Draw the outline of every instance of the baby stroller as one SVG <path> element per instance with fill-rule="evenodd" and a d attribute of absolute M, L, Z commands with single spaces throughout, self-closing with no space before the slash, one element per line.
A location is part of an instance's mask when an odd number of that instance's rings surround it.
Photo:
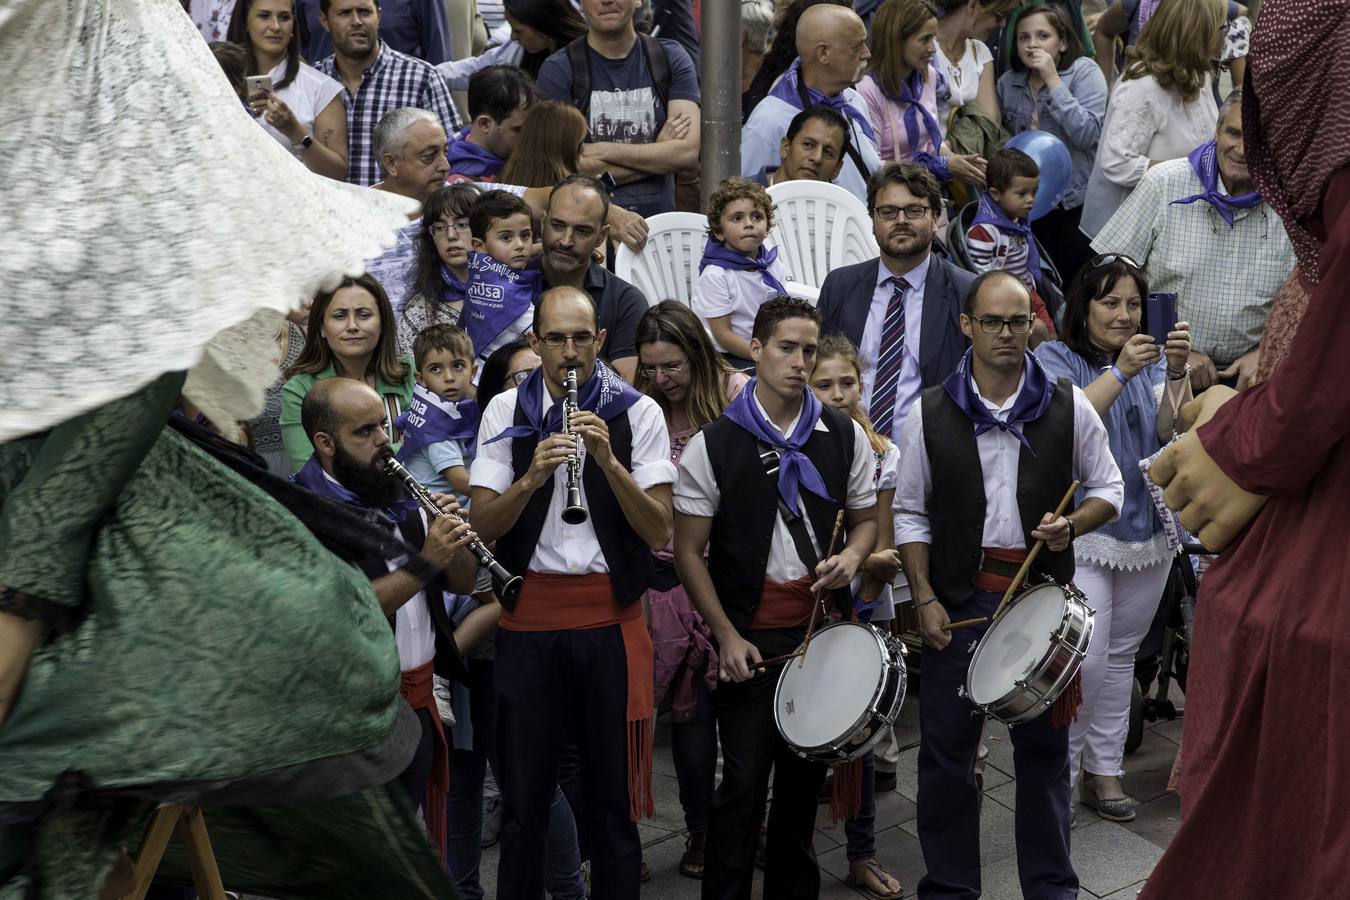
<path fill-rule="evenodd" d="M 1064 301 L 1063 288 L 1061 275 L 1043 245 L 1033 235 L 1040 258 L 1042 277 L 1037 283 L 1037 291 L 1048 309 L 1058 328 L 1062 320 Z M 965 205 L 949 224 L 947 232 L 947 248 L 952 262 L 967 271 L 974 272 L 966 236 L 978 210 L 978 202 L 972 202 Z"/>

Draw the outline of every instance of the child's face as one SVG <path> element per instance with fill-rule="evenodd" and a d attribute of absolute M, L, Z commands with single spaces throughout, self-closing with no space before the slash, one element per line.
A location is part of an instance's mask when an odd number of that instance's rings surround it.
<path fill-rule="evenodd" d="M 724 209 L 719 221 L 719 227 L 714 232 L 715 236 L 733 250 L 752 257 L 757 255 L 767 233 L 767 217 L 764 210 L 749 199 L 738 199 L 728 204 Z"/>
<path fill-rule="evenodd" d="M 533 244 L 532 223 L 530 214 L 522 212 L 506 217 L 492 220 L 484 239 L 473 238 L 474 249 L 487 254 L 497 261 L 517 270 L 525 268 L 530 256 Z"/>
<path fill-rule="evenodd" d="M 811 389 L 821 403 L 851 414 L 857 407 L 861 398 L 861 383 L 857 370 L 851 361 L 840 357 L 827 357 L 818 359 L 810 380 Z"/>
<path fill-rule="evenodd" d="M 421 368 L 416 371 L 415 376 L 418 383 L 448 402 L 456 402 L 468 396 L 475 368 L 474 361 L 452 351 L 446 350 L 434 349 L 427 353 L 422 362 Z"/>
<path fill-rule="evenodd" d="M 448 214 L 430 226 L 430 232 L 439 257 L 444 264 L 458 273 L 462 273 L 467 267 L 468 261 L 467 254 L 470 248 L 470 235 L 467 218 Z"/>
<path fill-rule="evenodd" d="M 1002 191 L 990 189 L 990 195 L 1011 218 L 1018 219 L 1025 219 L 1034 207 L 1039 183 L 1039 177 L 1014 176 L 1008 188 Z"/>
<path fill-rule="evenodd" d="M 1019 19 L 1016 32 L 1016 43 L 1017 51 L 1024 64 L 1033 69 L 1039 68 L 1040 59 L 1037 54 L 1044 54 L 1057 69 L 1059 61 L 1067 47 L 1052 24 L 1049 17 L 1042 12 Z"/>

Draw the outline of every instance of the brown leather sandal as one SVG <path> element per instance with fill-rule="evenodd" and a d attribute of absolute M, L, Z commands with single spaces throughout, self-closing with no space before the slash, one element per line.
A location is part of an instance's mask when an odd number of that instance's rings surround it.
<path fill-rule="evenodd" d="M 681 875 L 695 879 L 702 879 L 704 870 L 705 850 L 705 842 L 706 832 L 691 832 L 686 841 L 686 849 L 679 862 L 679 871 Z"/>
<path fill-rule="evenodd" d="M 855 875 L 852 867 L 854 862 L 850 862 L 850 871 L 846 879 L 846 884 L 861 890 L 874 900 L 896 900 L 904 896 L 904 889 L 899 880 L 886 871 L 877 860 L 874 858 L 863 861 L 864 871 L 871 874 L 882 887 L 889 881 L 893 881 L 897 886 L 893 892 L 885 892 L 879 891 L 871 886 L 864 875 Z"/>

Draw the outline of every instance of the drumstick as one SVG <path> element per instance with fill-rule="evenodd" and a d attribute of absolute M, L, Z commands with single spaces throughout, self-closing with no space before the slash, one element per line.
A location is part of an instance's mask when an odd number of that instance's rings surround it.
<path fill-rule="evenodd" d="M 799 662 L 799 669 L 804 665 L 804 657 L 809 647 L 816 619 L 817 612 L 822 603 L 818 590 L 812 594 L 812 611 L 803 645 L 800 651 L 802 658 Z M 833 554 L 836 542 L 842 527 L 844 516 L 844 510 L 841 506 L 837 513 L 830 541 L 824 559 L 830 558 Z"/>
<path fill-rule="evenodd" d="M 949 632 L 958 629 L 984 623 L 989 621 L 989 617 L 976 617 L 942 625 L 940 630 L 944 632 Z"/>
<path fill-rule="evenodd" d="M 996 619 L 1025 578 L 1028 573 L 1029 569 L 1045 542 L 1043 539 L 1036 541 L 1005 593 L 991 619 Z M 1079 481 L 1075 479 L 1063 497 L 1053 514 L 1055 518 L 1061 516 L 1080 485 Z"/>

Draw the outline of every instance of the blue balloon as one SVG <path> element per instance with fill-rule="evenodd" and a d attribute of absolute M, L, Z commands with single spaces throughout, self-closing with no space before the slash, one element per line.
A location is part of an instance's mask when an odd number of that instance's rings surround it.
<path fill-rule="evenodd" d="M 1048 132 L 1036 130 L 1019 133 L 1006 142 L 1005 146 L 1022 151 L 1035 160 L 1040 169 L 1040 180 L 1035 204 L 1029 216 L 1030 221 L 1037 220 L 1055 208 L 1069 188 L 1072 178 L 1072 164 L 1069 151 L 1060 138 Z"/>

